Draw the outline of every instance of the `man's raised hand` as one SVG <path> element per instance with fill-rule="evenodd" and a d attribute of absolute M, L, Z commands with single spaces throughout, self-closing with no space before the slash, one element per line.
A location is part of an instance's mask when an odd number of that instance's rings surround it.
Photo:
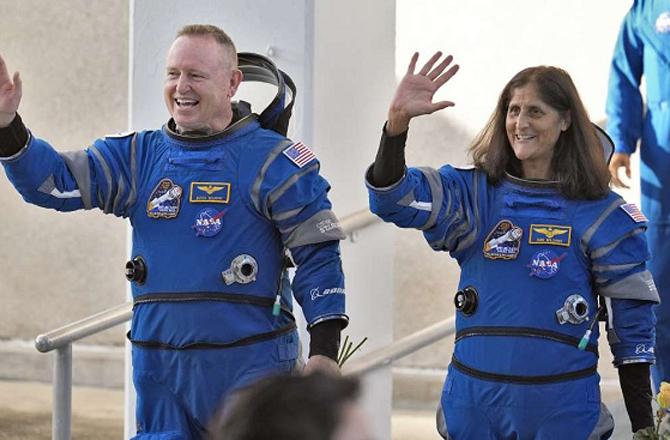
<path fill-rule="evenodd" d="M 10 78 L 4 59 L 0 55 L 0 128 L 8 126 L 14 118 L 18 109 L 22 94 L 22 83 L 18 72 L 14 73 L 13 78 Z"/>

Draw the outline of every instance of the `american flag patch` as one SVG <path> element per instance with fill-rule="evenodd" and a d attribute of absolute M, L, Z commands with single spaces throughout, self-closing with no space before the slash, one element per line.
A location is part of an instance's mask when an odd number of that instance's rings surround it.
<path fill-rule="evenodd" d="M 647 222 L 648 220 L 646 217 L 639 209 L 634 203 L 624 204 L 620 205 L 621 209 L 623 209 L 634 221 L 638 223 L 643 222 Z"/>
<path fill-rule="evenodd" d="M 301 168 L 312 160 L 316 158 L 314 154 L 307 146 L 300 142 L 296 142 L 291 145 L 284 150 L 283 149 L 283 154 L 299 167 Z"/>

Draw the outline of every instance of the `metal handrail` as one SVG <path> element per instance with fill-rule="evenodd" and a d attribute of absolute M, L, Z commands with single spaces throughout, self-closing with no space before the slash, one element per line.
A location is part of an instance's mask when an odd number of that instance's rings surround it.
<path fill-rule="evenodd" d="M 455 333 L 455 317 L 450 317 L 400 339 L 383 348 L 371 352 L 364 355 L 359 356 L 343 366 L 343 374 L 348 375 L 359 375 L 364 374 L 385 366 L 418 350 Z"/>
<path fill-rule="evenodd" d="M 35 345 L 38 351 L 45 353 L 76 341 L 126 322 L 132 318 L 132 302 L 127 302 L 82 319 L 46 333 L 37 336 L 35 340 Z"/>
<path fill-rule="evenodd" d="M 71 436 L 72 367 L 72 344 L 77 341 L 89 336 L 123 323 L 132 318 L 132 302 L 127 302 L 37 336 L 35 340 L 35 345 L 38 351 L 45 353 L 56 349 L 53 374 L 53 399 L 52 440 L 70 440 Z M 382 221 L 365 209 L 342 218 L 340 226 L 345 235 L 353 239 L 353 234 L 359 230 Z"/>

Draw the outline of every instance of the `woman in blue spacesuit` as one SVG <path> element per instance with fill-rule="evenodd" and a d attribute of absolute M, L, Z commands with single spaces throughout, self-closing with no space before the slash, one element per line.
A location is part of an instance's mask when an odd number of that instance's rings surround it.
<path fill-rule="evenodd" d="M 439 169 L 405 167 L 404 148 L 410 119 L 454 105 L 449 101 L 433 102 L 433 94 L 457 72 L 458 66 L 438 52 L 416 73 L 418 54 L 414 55 L 392 101 L 377 157 L 366 175 L 371 211 L 397 226 L 420 229 L 433 250 L 446 251 L 460 263 L 461 275 L 455 302 L 457 310 L 455 346 L 438 413 L 438 431 L 446 439 L 601 439 L 610 437 L 615 423 L 601 400 L 597 370 L 598 317 L 606 319 L 607 334 L 634 431 L 652 424 L 650 397 L 649 365 L 654 362 L 654 316 L 651 308 L 659 299 L 646 265 L 649 255 L 645 238 L 646 220 L 635 205 L 627 203 L 609 189 L 609 176 L 601 136 L 591 123 L 570 76 L 559 68 L 543 66 L 528 68 L 516 74 L 504 87 L 494 113 L 471 147 L 474 168 L 459 169 L 446 165 Z"/>

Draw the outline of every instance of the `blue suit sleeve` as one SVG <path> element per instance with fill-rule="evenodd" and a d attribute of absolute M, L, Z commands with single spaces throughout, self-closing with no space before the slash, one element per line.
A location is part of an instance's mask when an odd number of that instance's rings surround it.
<path fill-rule="evenodd" d="M 454 252 L 457 258 L 459 252 L 473 242 L 478 232 L 477 205 L 477 189 L 481 181 L 479 174 L 476 170 L 456 170 L 449 165 L 437 170 L 430 168 L 409 168 L 401 180 L 389 187 L 383 188 L 374 187 L 368 180 L 369 202 L 371 211 L 387 222 L 391 222 L 402 228 L 415 228 L 423 231 L 425 238 L 433 249 Z"/>
<path fill-rule="evenodd" d="M 315 159 L 299 167 L 282 154 L 278 154 L 270 163 L 260 185 L 258 207 L 262 214 L 272 221 L 278 229 L 285 247 L 290 250 L 293 259 L 297 267 L 292 285 L 293 294 L 302 308 L 309 327 L 328 319 L 342 319 L 345 326 L 348 319 L 345 313 L 345 288 L 339 246 L 339 242 L 344 236 L 326 194 L 330 188 L 328 183 L 319 173 L 319 162 Z"/>
<path fill-rule="evenodd" d="M 643 218 L 637 215 L 638 211 L 634 205 L 626 204 L 620 199 L 612 199 L 610 206 L 600 218 L 597 228 L 588 241 L 588 251 L 591 261 L 591 269 L 598 293 L 605 297 L 608 318 L 607 325 L 608 340 L 616 366 L 631 363 L 654 363 L 655 321 L 653 306 L 659 302 L 659 297 L 651 275 L 647 269 L 646 263 L 650 256 L 645 236 L 646 223 Z"/>
<path fill-rule="evenodd" d="M 654 363 L 655 359 L 654 349 L 655 343 L 655 325 L 656 321 L 651 302 L 647 301 L 622 299 L 612 299 L 608 307 L 608 316 L 612 316 L 607 325 L 608 339 L 614 359 L 613 362 L 615 366 L 632 363 Z"/>
<path fill-rule="evenodd" d="M 635 151 L 637 142 L 641 138 L 643 119 L 643 101 L 639 88 L 643 71 L 643 43 L 637 34 L 635 22 L 636 18 L 635 12 L 632 8 L 624 19 L 619 32 L 612 60 L 610 71 L 606 109 L 608 119 L 607 124 L 607 130 L 614 142 L 616 152 L 630 154 Z"/>
<path fill-rule="evenodd" d="M 134 182 L 128 165 L 132 151 L 130 138 L 98 140 L 86 150 L 60 153 L 45 141 L 31 136 L 27 146 L 13 157 L 7 158 L 2 161 L 9 179 L 27 202 L 43 207 L 63 211 L 98 208 L 107 213 L 112 213 L 118 216 L 126 216 L 129 208 L 134 200 Z"/>

